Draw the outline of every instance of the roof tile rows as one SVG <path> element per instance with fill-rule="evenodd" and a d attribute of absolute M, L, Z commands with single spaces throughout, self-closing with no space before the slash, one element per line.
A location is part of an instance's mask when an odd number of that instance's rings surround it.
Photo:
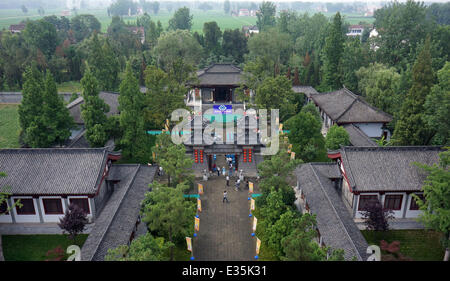
<path fill-rule="evenodd" d="M 340 149 L 344 168 L 353 190 L 358 191 L 389 191 L 393 190 L 402 191 L 415 191 L 420 190 L 426 177 L 426 173 L 421 169 L 412 163 L 417 162 L 430 165 L 439 161 L 439 153 L 443 151 L 441 147 L 433 146 L 417 146 L 357 147 L 347 146 Z"/>
<path fill-rule="evenodd" d="M 345 260 L 351 260 L 355 258 L 358 260 L 367 260 L 366 253 L 368 245 L 352 218 L 344 203 L 335 189 L 333 182 L 329 179 L 335 177 L 339 172 L 337 165 L 329 163 L 309 163 L 300 165 L 296 170 L 297 178 L 299 186 L 303 193 L 310 209 L 311 213 L 316 215 L 317 226 L 321 236 L 325 245 L 335 249 L 340 249 L 344 250 L 344 256 Z"/>
<path fill-rule="evenodd" d="M 344 88 L 337 91 L 317 94 L 312 94 L 311 97 L 314 102 L 335 122 L 339 124 L 354 123 L 388 123 L 392 121 L 392 116 L 370 105 L 361 97 L 351 92 L 349 89 Z"/>
<path fill-rule="evenodd" d="M 0 150 L 0 171 L 6 172 L 7 177 L 0 178 L 0 186 L 11 186 L 10 192 L 15 195 L 26 194 L 56 194 L 60 195 L 69 194 L 96 194 L 96 189 L 108 156 L 111 152 L 104 148 L 80 149 L 70 148 L 60 148 L 56 149 L 48 148 L 39 148 L 37 149 L 4 149 Z"/>
<path fill-rule="evenodd" d="M 93 260 L 96 261 L 104 259 L 109 249 L 113 249 L 121 245 L 127 245 L 136 224 L 139 215 L 141 202 L 145 198 L 145 194 L 149 189 L 148 184 L 152 182 L 156 171 L 156 166 L 152 167 L 134 164 L 126 165 L 112 165 L 108 178 L 112 180 L 120 180 L 110 198 L 99 216 L 96 220 L 95 225 L 82 248 L 81 252 L 82 260 L 87 261 Z"/>

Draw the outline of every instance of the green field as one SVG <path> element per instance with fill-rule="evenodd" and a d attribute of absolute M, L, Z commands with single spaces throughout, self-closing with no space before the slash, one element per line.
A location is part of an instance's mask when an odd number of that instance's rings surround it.
<path fill-rule="evenodd" d="M 67 92 L 69 93 L 80 92 L 82 91 L 82 87 L 80 82 L 76 81 L 67 81 L 69 82 L 64 82 L 57 85 L 58 92 Z"/>
<path fill-rule="evenodd" d="M 49 258 L 46 255 L 49 250 L 52 250 L 59 246 L 65 251 L 69 245 L 75 244 L 81 247 L 84 243 L 88 236 L 87 234 L 80 234 L 75 238 L 75 243 L 66 235 L 2 235 L 3 253 L 6 261 L 43 261 Z M 66 253 L 65 260 L 68 256 Z"/>
<path fill-rule="evenodd" d="M 440 243 L 441 234 L 433 231 L 423 230 L 392 230 L 384 232 L 380 231 L 375 231 L 361 230 L 362 233 L 369 245 L 380 245 L 380 241 L 384 240 L 391 244 L 394 241 L 400 241 L 400 253 L 405 256 L 409 257 L 416 261 L 442 261 L 444 256 L 444 249 Z"/>
<path fill-rule="evenodd" d="M 257 18 L 255 17 L 235 17 L 224 13 L 223 10 L 212 10 L 204 12 L 204 11 L 195 9 L 190 11 L 193 16 L 193 22 L 192 31 L 202 32 L 203 24 L 210 21 L 216 21 L 221 29 L 222 30 L 240 28 L 244 25 L 255 25 Z M 8 29 L 11 24 L 16 24 L 23 20 L 29 19 L 34 20 L 42 18 L 38 14 L 36 9 L 30 9 L 26 15 L 19 9 L 4 9 L 0 11 L 0 29 L 4 28 Z M 101 24 L 102 32 L 106 32 L 107 28 L 111 21 L 111 17 L 108 17 L 106 9 L 90 9 L 88 10 L 79 10 L 77 14 L 91 14 L 97 17 Z M 170 14 L 167 10 L 163 9 L 157 15 L 149 14 L 154 21 L 160 20 L 164 28 L 167 28 L 169 20 L 173 16 L 174 10 Z M 359 14 L 347 14 L 343 13 L 343 15 L 350 24 L 357 24 L 362 21 L 370 23 L 374 21 L 374 17 L 365 17 Z M 47 10 L 45 15 L 61 15 L 62 10 Z M 137 17 L 135 16 L 124 16 L 123 18 L 125 22 L 135 22 Z M 323 13 L 328 17 L 334 16 L 334 13 Z"/>
<path fill-rule="evenodd" d="M 191 14 L 193 15 L 193 22 L 192 31 L 202 32 L 204 22 L 216 21 L 222 30 L 240 28 L 244 25 L 252 25 L 256 24 L 256 17 L 234 17 L 227 15 L 221 10 L 213 10 L 205 12 L 201 10 L 191 10 Z M 42 17 L 38 15 L 37 10 L 30 9 L 26 15 L 19 9 L 4 9 L 0 11 L 0 29 L 8 29 L 11 24 L 17 24 L 23 20 L 29 19 L 34 20 L 42 18 Z M 111 17 L 108 17 L 106 9 L 90 9 L 88 10 L 79 10 L 77 14 L 91 14 L 97 17 L 101 24 L 102 32 L 106 32 L 107 28 L 111 21 Z M 152 20 L 156 21 L 160 20 L 164 28 L 167 28 L 169 20 L 173 16 L 174 10 L 170 13 L 166 10 L 162 10 L 156 15 L 150 14 Z M 62 10 L 47 10 L 45 15 L 50 15 L 54 14 L 60 17 Z M 124 16 L 123 18 L 125 22 L 135 22 L 137 17 L 135 16 L 127 17 L 129 16 Z"/>
<path fill-rule="evenodd" d="M 19 137 L 20 129 L 18 111 L 18 105 L 12 104 L 0 104 L 0 148 L 16 148 L 20 147 L 19 142 Z"/>

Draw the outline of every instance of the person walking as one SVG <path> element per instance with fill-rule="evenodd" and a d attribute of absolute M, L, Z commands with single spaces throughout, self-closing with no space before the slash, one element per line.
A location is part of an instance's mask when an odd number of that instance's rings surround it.
<path fill-rule="evenodd" d="M 230 180 L 229 176 L 226 176 L 226 185 L 229 186 L 229 178 Z"/>
<path fill-rule="evenodd" d="M 217 174 L 218 178 L 220 175 L 220 168 L 218 167 L 216 168 Z"/>
<path fill-rule="evenodd" d="M 247 179 L 246 184 L 246 188 L 248 191 L 249 187 L 249 181 Z"/>
<path fill-rule="evenodd" d="M 227 175 L 226 174 L 226 171 L 225 166 L 223 166 L 222 171 L 223 176 Z"/>
<path fill-rule="evenodd" d="M 226 200 L 228 204 L 229 202 L 227 198 L 227 193 L 226 189 L 223 193 L 223 204 L 225 201 Z"/>
<path fill-rule="evenodd" d="M 239 190 L 240 180 L 241 179 L 237 179 L 236 183 L 235 184 L 235 190 L 238 191 Z"/>

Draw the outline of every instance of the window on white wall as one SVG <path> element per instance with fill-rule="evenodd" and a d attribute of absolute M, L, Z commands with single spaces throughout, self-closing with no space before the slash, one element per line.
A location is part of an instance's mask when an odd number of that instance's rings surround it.
<path fill-rule="evenodd" d="M 16 202 L 20 200 L 20 205 L 21 203 L 22 207 L 16 206 L 16 211 L 18 215 L 34 215 L 36 214 L 34 204 L 34 199 L 22 198 L 20 199 L 14 199 L 15 203 Z"/>
<path fill-rule="evenodd" d="M 45 214 L 50 215 L 52 215 L 63 214 L 63 210 L 62 203 L 61 199 L 57 198 L 52 198 L 54 199 L 44 199 L 42 200 L 44 208 Z"/>
<path fill-rule="evenodd" d="M 363 211 L 371 204 L 379 200 L 377 195 L 360 195 L 359 200 L 358 211 Z"/>
<path fill-rule="evenodd" d="M 90 212 L 89 203 L 87 198 L 70 198 L 70 204 L 72 204 L 72 203 L 76 205 L 83 210 L 86 214 L 90 214 Z"/>
<path fill-rule="evenodd" d="M 415 198 L 413 197 L 412 196 L 410 206 L 410 210 L 419 210 L 419 206 L 416 202 Z M 415 194 L 421 199 L 419 200 L 424 201 L 424 195 L 422 194 Z"/>
<path fill-rule="evenodd" d="M 401 208 L 403 195 L 386 195 L 385 198 L 384 206 L 386 209 L 393 210 L 400 210 Z"/>
<path fill-rule="evenodd" d="M 7 215 L 9 214 L 8 211 L 8 205 L 6 200 L 4 201 L 0 204 L 0 215 L 3 214 Z"/>

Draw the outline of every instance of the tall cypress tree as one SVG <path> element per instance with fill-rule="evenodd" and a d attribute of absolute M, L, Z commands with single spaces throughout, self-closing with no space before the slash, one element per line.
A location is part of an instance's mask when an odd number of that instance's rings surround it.
<path fill-rule="evenodd" d="M 94 147 L 100 147 L 104 145 L 108 139 L 107 126 L 108 120 L 106 114 L 109 110 L 109 106 L 99 97 L 98 83 L 91 71 L 89 66 L 88 66 L 81 81 L 82 87 L 82 96 L 84 100 L 84 104 L 81 105 L 81 113 L 86 129 L 86 138 L 90 145 Z"/>
<path fill-rule="evenodd" d="M 144 117 L 142 113 L 144 106 L 144 94 L 140 91 L 138 81 L 134 75 L 130 64 L 128 62 L 124 79 L 120 85 L 119 105 L 120 115 L 120 126 L 122 130 L 122 137 L 120 141 L 120 146 L 123 152 L 122 153 L 125 158 L 134 160 L 141 163 L 146 163 L 150 160 L 151 146 L 149 143 L 149 136 L 146 134 L 144 124 Z"/>
<path fill-rule="evenodd" d="M 404 100 L 394 132 L 393 138 L 393 142 L 398 145 L 428 145 L 432 137 L 431 131 L 424 119 L 424 105 L 427 95 L 429 94 L 434 83 L 435 77 L 431 64 L 430 43 L 430 38 L 428 37 L 422 50 L 418 56 L 412 70 L 412 86 L 409 91 Z"/>
<path fill-rule="evenodd" d="M 43 121 L 46 127 L 47 142 L 50 144 L 56 143 L 61 145 L 69 138 L 71 134 L 70 130 L 74 125 L 72 116 L 70 115 L 69 111 L 65 106 L 61 98 L 58 94 L 57 88 L 55 82 L 51 73 L 47 71 L 44 83 L 44 90 Z"/>
<path fill-rule="evenodd" d="M 120 69 L 119 63 L 116 56 L 111 48 L 107 40 L 102 46 L 98 38 L 97 33 L 94 33 L 92 40 L 90 43 L 90 50 L 88 58 L 88 62 L 91 68 L 91 70 L 98 83 L 99 89 L 102 90 L 113 91 L 117 90 L 119 84 L 118 75 Z"/>
<path fill-rule="evenodd" d="M 337 12 L 334 18 L 333 23 L 330 27 L 326 40 L 324 48 L 324 63 L 323 84 L 323 88 L 327 90 L 335 90 L 341 88 L 342 84 L 341 82 L 341 78 L 339 74 L 339 66 L 341 59 L 343 51 L 344 46 L 343 44 L 345 39 L 342 33 L 342 22 L 341 17 L 339 12 Z"/>
<path fill-rule="evenodd" d="M 27 67 L 23 75 L 24 82 L 22 90 L 22 94 L 23 98 L 21 103 L 18 108 L 19 118 L 19 123 L 24 134 L 36 116 L 40 116 L 42 114 L 43 94 L 43 90 L 42 75 L 36 67 L 35 65 L 31 66 L 32 67 Z"/>

